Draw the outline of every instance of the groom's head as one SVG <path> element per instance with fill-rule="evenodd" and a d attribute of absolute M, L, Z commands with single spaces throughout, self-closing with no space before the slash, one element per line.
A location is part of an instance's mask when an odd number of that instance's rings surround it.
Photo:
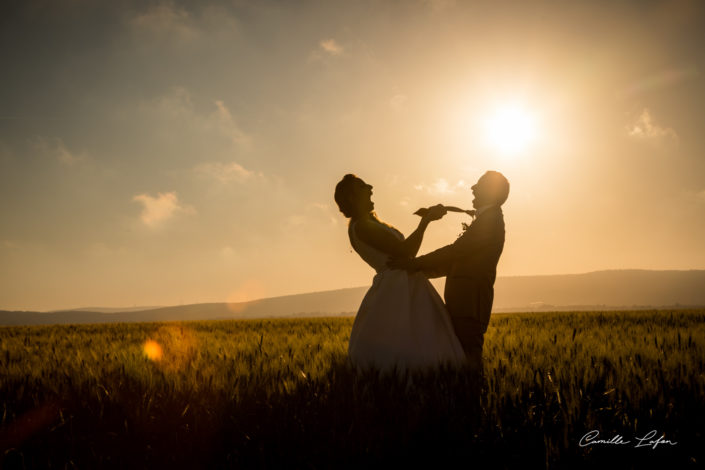
<path fill-rule="evenodd" d="M 471 187 L 474 196 L 473 205 L 476 209 L 487 206 L 495 205 L 500 206 L 506 201 L 509 193 L 509 182 L 500 172 L 492 171 L 488 171 L 481 177 L 476 184 Z"/>

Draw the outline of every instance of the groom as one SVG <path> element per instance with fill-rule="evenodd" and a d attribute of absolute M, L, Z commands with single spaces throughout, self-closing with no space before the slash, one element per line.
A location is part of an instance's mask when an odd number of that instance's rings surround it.
<path fill-rule="evenodd" d="M 482 370 L 482 349 L 492 307 L 497 264 L 503 249 L 505 238 L 505 229 L 501 205 L 506 201 L 509 191 L 509 182 L 501 173 L 494 171 L 487 171 L 471 189 L 474 195 L 473 206 L 476 210 L 476 219 L 455 242 L 421 257 L 405 260 L 401 259 L 393 260 L 389 265 L 394 268 L 425 271 L 430 277 L 446 276 L 444 297 L 456 334 L 462 345 L 470 365 L 478 372 Z"/>

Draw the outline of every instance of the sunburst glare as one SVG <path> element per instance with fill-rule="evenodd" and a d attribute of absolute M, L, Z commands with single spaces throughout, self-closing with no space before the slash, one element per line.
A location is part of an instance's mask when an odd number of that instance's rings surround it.
<path fill-rule="evenodd" d="M 536 140 L 537 134 L 536 116 L 520 105 L 509 104 L 498 107 L 486 117 L 483 123 L 484 138 L 487 146 L 505 155 L 515 155 L 524 151 Z"/>

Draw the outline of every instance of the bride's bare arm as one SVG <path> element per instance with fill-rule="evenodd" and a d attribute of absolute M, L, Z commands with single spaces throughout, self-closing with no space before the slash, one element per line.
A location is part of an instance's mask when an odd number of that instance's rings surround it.
<path fill-rule="evenodd" d="M 431 221 L 440 219 L 445 213 L 444 209 L 440 208 L 429 212 L 422 217 L 417 228 L 410 236 L 403 240 L 399 239 L 378 223 L 370 219 L 365 219 L 358 221 L 355 225 L 355 232 L 358 238 L 369 245 L 396 258 L 413 258 L 417 253 L 422 242 L 424 233 L 428 225 Z"/>

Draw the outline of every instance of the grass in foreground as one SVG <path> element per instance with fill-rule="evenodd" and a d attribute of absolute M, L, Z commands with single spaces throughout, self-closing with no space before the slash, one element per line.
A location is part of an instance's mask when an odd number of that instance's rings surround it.
<path fill-rule="evenodd" d="M 443 369 L 401 377 L 355 372 L 346 362 L 345 355 L 352 319 L 320 319 L 235 321 L 0 328 L 0 448 L 3 468 L 133 468 L 332 467 L 360 467 L 369 463 L 413 466 L 466 463 L 462 466 L 486 465 L 495 468 L 618 466 L 633 469 L 660 462 L 671 467 L 703 465 L 705 437 L 699 420 L 705 415 L 705 311 L 695 311 L 517 314 L 496 316 L 491 323 L 485 341 L 485 378 L 479 398 L 475 379 L 465 370 Z M 619 434 L 632 445 L 579 446 L 581 436 L 596 429 L 604 440 Z M 653 431 L 676 443 L 634 448 L 634 439 Z"/>

